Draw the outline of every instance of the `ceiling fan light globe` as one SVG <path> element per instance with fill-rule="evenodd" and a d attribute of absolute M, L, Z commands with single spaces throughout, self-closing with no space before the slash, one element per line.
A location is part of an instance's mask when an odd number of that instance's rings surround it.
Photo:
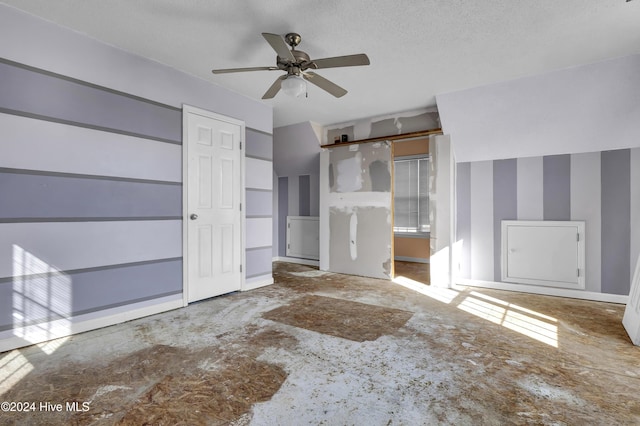
<path fill-rule="evenodd" d="M 281 84 L 281 88 L 284 93 L 290 96 L 295 97 L 299 97 L 306 92 L 306 83 L 303 78 L 299 76 L 291 75 L 284 80 Z"/>

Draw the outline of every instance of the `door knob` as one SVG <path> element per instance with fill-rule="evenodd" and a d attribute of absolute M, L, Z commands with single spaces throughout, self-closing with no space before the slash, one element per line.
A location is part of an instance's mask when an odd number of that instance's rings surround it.
<path fill-rule="evenodd" d="M 196 220 L 198 217 L 198 215 L 194 213 L 195 214 L 191 214 L 190 217 L 191 220 Z"/>

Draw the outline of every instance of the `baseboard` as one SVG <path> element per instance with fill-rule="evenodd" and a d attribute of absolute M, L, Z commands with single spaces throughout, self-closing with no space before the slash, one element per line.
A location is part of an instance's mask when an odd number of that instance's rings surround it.
<path fill-rule="evenodd" d="M 301 264 L 310 266 L 314 266 L 319 267 L 319 261 L 317 260 L 306 259 L 289 257 L 274 257 L 273 256 L 272 261 L 279 261 L 284 262 Z"/>
<path fill-rule="evenodd" d="M 175 295 L 103 310 L 66 319 L 57 320 L 47 323 L 48 333 L 42 336 L 42 324 L 38 324 L 16 329 L 0 332 L 0 352 L 7 351 L 47 341 L 109 326 L 183 307 L 182 295 Z M 29 336 L 28 340 L 18 336 Z"/>
<path fill-rule="evenodd" d="M 456 285 L 477 287 L 528 293 L 544 295 L 579 299 L 622 304 L 627 304 L 628 299 L 628 295 L 620 295 L 605 293 L 601 293 L 570 289 L 565 289 L 550 287 L 545 287 L 522 284 L 517 284 L 497 282 L 466 279 L 456 279 Z"/>
<path fill-rule="evenodd" d="M 264 275 L 248 278 L 245 281 L 245 283 L 241 291 L 247 291 L 262 287 L 273 284 L 274 282 L 273 276 L 270 274 L 266 274 L 268 275 Z"/>
<path fill-rule="evenodd" d="M 394 259 L 395 260 L 410 262 L 419 263 L 429 264 L 431 259 L 427 258 L 420 258 L 401 256 L 395 256 Z"/>

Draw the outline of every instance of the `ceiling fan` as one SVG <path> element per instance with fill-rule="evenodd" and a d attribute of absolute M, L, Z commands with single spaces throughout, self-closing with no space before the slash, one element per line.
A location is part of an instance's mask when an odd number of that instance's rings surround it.
<path fill-rule="evenodd" d="M 342 67 L 369 65 L 370 61 L 366 54 L 359 54 L 311 60 L 307 53 L 300 50 L 296 50 L 296 46 L 301 43 L 301 36 L 296 33 L 287 33 L 284 38 L 277 34 L 261 33 L 265 39 L 277 53 L 276 66 L 221 69 L 211 70 L 215 74 L 268 70 L 273 71 L 286 71 L 286 74 L 279 77 L 265 93 L 261 99 L 271 99 L 281 90 L 296 97 L 306 92 L 306 85 L 305 80 L 312 83 L 336 97 L 341 97 L 348 93 L 345 89 L 309 70 Z"/>

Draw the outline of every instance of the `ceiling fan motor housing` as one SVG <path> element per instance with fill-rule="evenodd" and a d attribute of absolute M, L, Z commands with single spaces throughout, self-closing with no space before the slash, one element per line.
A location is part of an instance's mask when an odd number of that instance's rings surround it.
<path fill-rule="evenodd" d="M 294 74 L 298 75 L 301 71 L 311 68 L 316 69 L 315 64 L 311 60 L 307 53 L 299 50 L 292 50 L 291 52 L 295 59 L 295 62 L 291 62 L 278 56 L 277 59 L 277 64 L 278 68 L 288 72 L 290 74 Z M 297 72 L 291 72 L 294 68 L 297 69 Z"/>

